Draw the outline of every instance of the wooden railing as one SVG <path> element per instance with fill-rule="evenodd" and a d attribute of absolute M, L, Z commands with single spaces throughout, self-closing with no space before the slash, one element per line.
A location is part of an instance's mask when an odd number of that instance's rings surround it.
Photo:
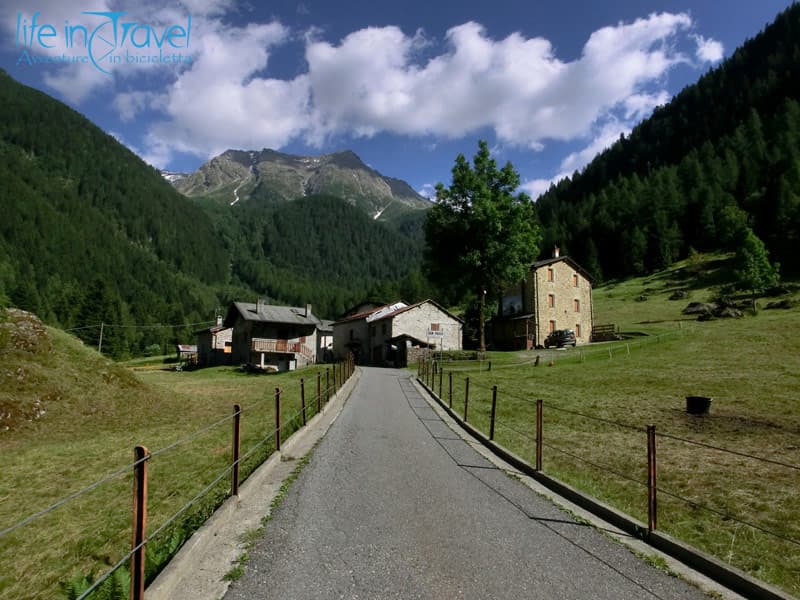
<path fill-rule="evenodd" d="M 261 338 L 252 338 L 251 348 L 254 352 L 277 353 L 289 353 L 300 354 L 311 360 L 315 359 L 313 350 L 304 344 L 297 342 L 290 342 L 286 340 L 280 340 Z"/>

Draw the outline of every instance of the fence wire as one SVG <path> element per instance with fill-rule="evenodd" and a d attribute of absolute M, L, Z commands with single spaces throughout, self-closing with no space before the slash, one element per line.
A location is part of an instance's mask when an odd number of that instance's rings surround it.
<path fill-rule="evenodd" d="M 718 516 L 725 520 L 730 520 L 749 527 L 776 538 L 795 545 L 800 546 L 800 540 L 795 539 L 770 530 L 759 525 L 746 521 L 728 513 L 718 510 L 699 502 L 687 498 L 659 487 L 655 487 L 657 492 L 681 501 L 688 504 L 693 507 L 700 508 Z"/>
<path fill-rule="evenodd" d="M 576 454 L 563 449 L 557 446 L 542 441 L 542 446 L 543 446 L 556 451 L 592 466 L 600 470 L 614 475 L 623 479 L 637 484 L 642 486 L 647 487 L 648 483 L 640 481 L 625 474 L 619 472 L 607 466 L 589 460 Z"/>

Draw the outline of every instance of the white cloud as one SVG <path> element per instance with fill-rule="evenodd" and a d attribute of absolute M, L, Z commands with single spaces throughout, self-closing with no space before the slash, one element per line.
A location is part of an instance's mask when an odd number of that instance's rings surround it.
<path fill-rule="evenodd" d="M 234 0 L 188 0 L 167 4 L 146 0 L 126 9 L 143 22 L 163 25 L 193 14 L 191 49 L 194 61 L 190 66 L 161 72 L 158 91 L 149 85 L 148 67 L 119 68 L 109 77 L 89 68 L 63 67 L 46 75 L 45 83 L 76 104 L 103 85 L 117 92 L 112 102 L 122 120 L 135 120 L 144 109 L 160 111 L 161 119 L 151 124 L 142 142 L 153 146 L 152 156 L 166 162 L 175 150 L 207 157 L 229 148 L 283 147 L 295 138 L 317 146 L 339 135 L 372 136 L 381 132 L 422 137 L 435 144 L 439 138 L 458 138 L 486 129 L 493 130 L 499 144 L 541 150 L 547 140 L 571 140 L 594 137 L 589 147 L 566 158 L 564 169 L 581 164 L 602 143 L 615 113 L 623 123 L 640 118 L 668 99 L 666 92 L 653 92 L 671 67 L 689 60 L 675 48 L 690 37 L 693 24 L 688 14 L 654 13 L 645 18 L 598 29 L 588 38 L 578 60 L 560 60 L 549 40 L 515 33 L 501 39 L 492 38 L 480 23 L 469 22 L 449 28 L 437 53 L 434 42 L 420 30 L 411 35 L 394 26 L 364 28 L 350 33 L 337 43 L 323 40 L 324 31 L 311 27 L 303 36 L 276 22 L 235 27 L 227 16 L 235 9 Z M 308 70 L 289 80 L 269 76 L 269 54 L 277 47 L 296 39 L 304 40 Z M 74 17 L 86 8 L 79 0 L 43 0 L 37 5 L 50 21 Z M 721 58 L 721 44 L 693 35 L 701 59 L 711 61 Z M 115 0 L 104 0 L 97 9 L 113 8 Z"/>
<path fill-rule="evenodd" d="M 371 136 L 383 131 L 402 135 L 458 138 L 486 127 L 494 130 L 500 142 L 541 151 L 547 139 L 568 140 L 590 136 L 614 109 L 623 108 L 628 118 L 639 117 L 667 99 L 664 93 L 651 94 L 644 88 L 660 80 L 671 67 L 687 59 L 673 48 L 673 38 L 693 25 L 687 14 L 659 13 L 631 23 L 602 28 L 591 35 L 579 60 L 564 62 L 557 58 L 549 40 L 513 34 L 501 40 L 491 39 L 479 23 L 470 22 L 451 28 L 445 36 L 446 50 L 420 61 L 420 49 L 430 50 L 431 41 L 420 31 L 410 36 L 395 26 L 365 28 L 351 33 L 336 44 L 321 39 L 321 30 L 308 31 L 305 37 L 308 71 L 289 81 L 260 75 L 268 63 L 270 48 L 285 42 L 289 33 L 278 24 L 252 25 L 242 30 L 219 24 L 214 30 L 195 37 L 199 46 L 194 66 L 181 74 L 169 91 L 164 120 L 151 128 L 151 137 L 174 149 L 207 157 L 229 147 L 281 147 L 296 138 L 317 146 L 338 135 Z M 591 150 L 569 159 L 569 165 L 581 163 Z M 129 109 L 132 99 L 119 99 L 120 109 Z"/>
<path fill-rule="evenodd" d="M 592 139 L 591 143 L 581 150 L 570 154 L 562 160 L 560 167 L 562 172 L 567 173 L 572 173 L 583 168 L 598 154 L 610 146 L 619 139 L 621 135 L 630 133 L 630 127 L 626 124 L 613 119 L 603 125 Z"/>
<path fill-rule="evenodd" d="M 165 100 L 164 96 L 155 92 L 143 91 L 131 91 L 117 94 L 113 101 L 113 104 L 123 122 L 128 122 L 132 120 L 142 111 L 147 108 L 154 108 L 163 107 Z"/>
<path fill-rule="evenodd" d="M 570 175 L 567 173 L 559 173 L 559 174 L 549 179 L 540 178 L 524 182 L 520 185 L 519 190 L 524 192 L 535 200 L 542 194 L 548 190 L 550 186 L 556 183 L 562 179 Z"/>
<path fill-rule="evenodd" d="M 634 94 L 626 98 L 623 102 L 625 119 L 637 121 L 646 117 L 658 106 L 665 105 L 670 99 L 670 94 L 663 90 L 654 94 L 644 93 Z"/>
<path fill-rule="evenodd" d="M 710 38 L 706 38 L 701 35 L 695 35 L 694 38 L 697 46 L 696 51 L 696 58 L 702 62 L 715 63 L 721 61 L 724 57 L 724 48 L 722 43 Z"/>
<path fill-rule="evenodd" d="M 417 193 L 422 196 L 429 199 L 435 199 L 436 195 L 435 184 L 429 183 L 424 183 L 418 191 L 417 189 Z"/>

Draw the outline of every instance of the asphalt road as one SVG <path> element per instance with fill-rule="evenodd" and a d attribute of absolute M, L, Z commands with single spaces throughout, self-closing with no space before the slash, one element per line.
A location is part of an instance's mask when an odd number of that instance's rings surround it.
<path fill-rule="evenodd" d="M 446 425 L 420 395 L 404 371 L 367 368 L 344 409 L 265 528 L 265 533 L 250 553 L 243 577 L 231 585 L 226 600 L 273 598 L 289 599 L 346 598 L 604 599 L 707 598 L 701 591 L 652 567 L 590 526 L 582 525 L 483 458 Z"/>

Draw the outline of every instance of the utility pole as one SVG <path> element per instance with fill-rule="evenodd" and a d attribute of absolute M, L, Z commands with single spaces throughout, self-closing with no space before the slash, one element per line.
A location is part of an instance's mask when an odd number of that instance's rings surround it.
<path fill-rule="evenodd" d="M 99 340 L 98 349 L 98 353 L 102 353 L 102 344 L 103 338 L 104 324 L 105 323 L 101 322 L 101 327 Z"/>

